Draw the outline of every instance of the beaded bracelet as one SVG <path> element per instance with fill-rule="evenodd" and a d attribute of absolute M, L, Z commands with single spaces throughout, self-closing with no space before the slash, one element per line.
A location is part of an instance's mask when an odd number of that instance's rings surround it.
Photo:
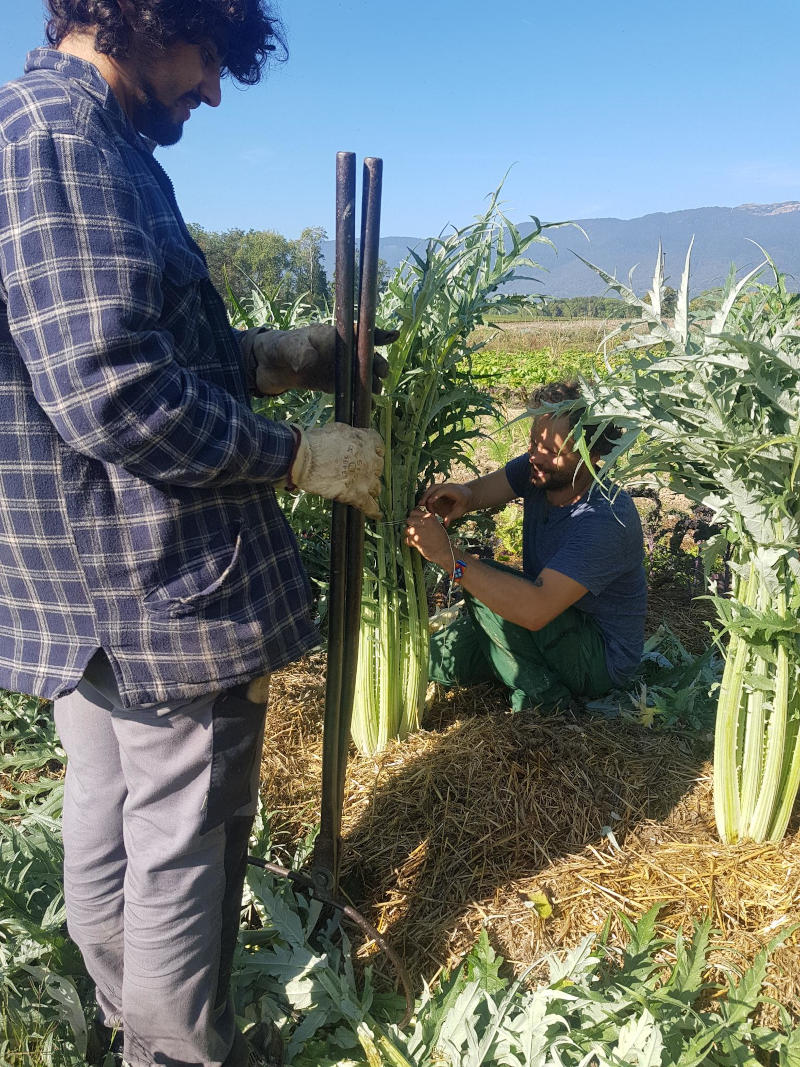
<path fill-rule="evenodd" d="M 468 564 L 464 560 L 458 559 L 455 563 L 451 580 L 452 584 L 454 585 L 460 582 L 463 576 L 463 574 Z"/>

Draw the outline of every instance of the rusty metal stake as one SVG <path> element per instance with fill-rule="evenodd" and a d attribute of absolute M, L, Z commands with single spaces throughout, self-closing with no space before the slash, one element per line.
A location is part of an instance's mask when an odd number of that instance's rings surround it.
<path fill-rule="evenodd" d="M 355 909 L 315 886 L 312 878 L 300 871 L 288 869 L 280 865 L 254 857 L 249 857 L 248 862 L 252 865 L 257 866 L 278 877 L 288 879 L 313 898 L 338 911 L 362 930 L 387 956 L 395 968 L 402 986 L 406 1003 L 405 1014 L 399 1026 L 402 1030 L 412 1018 L 414 1009 L 414 999 L 408 974 L 403 962 L 375 927 L 371 924 Z"/>
<path fill-rule="evenodd" d="M 376 943 L 392 962 L 404 991 L 407 1009 L 401 1027 L 411 1020 L 414 1004 L 409 978 L 401 960 L 378 931 L 358 911 L 337 899 L 343 798 L 357 666 L 363 570 L 364 516 L 357 509 L 334 502 L 332 507 L 327 672 L 323 745 L 321 819 L 310 875 L 250 856 L 248 862 L 280 877 L 288 878 L 318 901 L 342 913 Z M 382 176 L 382 160 L 370 156 L 364 160 L 363 173 L 357 340 L 354 328 L 356 155 L 340 151 L 336 161 L 336 378 L 335 419 L 365 429 L 371 422 L 372 369 L 376 310 Z"/>
<path fill-rule="evenodd" d="M 334 501 L 332 508 L 328 616 L 327 674 L 323 740 L 321 822 L 313 856 L 312 879 L 321 891 L 335 893 L 338 879 L 341 814 L 343 800 L 342 735 L 349 732 L 347 701 L 353 636 L 357 647 L 358 631 L 353 635 L 348 633 L 348 548 L 349 506 Z M 335 416 L 337 421 L 352 424 L 354 365 L 356 355 L 354 333 L 355 229 L 356 164 L 354 153 L 340 152 L 336 158 L 336 247 L 335 270 L 336 377 Z"/>
<path fill-rule="evenodd" d="M 310 876 L 290 876 L 310 890 L 316 898 L 341 911 L 375 941 L 393 963 L 404 990 L 406 1001 L 405 1027 L 413 1012 L 413 998 L 405 967 L 383 937 L 355 909 L 336 900 L 341 846 L 341 821 L 357 668 L 362 595 L 365 520 L 362 511 L 334 502 L 332 514 L 328 630 L 328 658 L 322 768 L 322 805 L 320 830 L 315 846 Z M 372 376 L 376 311 L 382 181 L 382 159 L 367 157 L 363 165 L 357 343 L 354 338 L 355 228 L 355 155 L 341 152 L 337 156 L 336 301 L 337 345 L 335 419 L 363 429 L 371 426 Z"/>
<path fill-rule="evenodd" d="M 330 578 L 328 617 L 328 657 L 323 751 L 321 824 L 313 858 L 312 877 L 321 890 L 335 892 L 338 882 L 342 806 L 357 669 L 363 572 L 364 516 L 358 509 L 334 502 L 332 513 Z M 355 156 L 351 153 L 337 154 L 336 309 L 337 349 L 335 418 L 339 421 L 366 429 L 371 423 L 372 371 L 376 309 L 382 175 L 382 160 L 371 157 L 364 160 L 363 172 L 357 346 L 354 339 L 355 227 Z"/>

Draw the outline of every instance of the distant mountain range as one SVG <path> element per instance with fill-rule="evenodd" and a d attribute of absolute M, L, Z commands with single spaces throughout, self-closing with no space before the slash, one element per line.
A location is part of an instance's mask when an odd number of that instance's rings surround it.
<path fill-rule="evenodd" d="M 710 207 L 647 215 L 632 219 L 599 218 L 574 220 L 586 233 L 588 240 L 574 227 L 549 231 L 558 253 L 543 245 L 535 246 L 531 256 L 544 268 L 535 273 L 541 284 L 518 282 L 516 292 L 536 292 L 555 297 L 602 295 L 606 288 L 601 279 L 575 256 L 574 252 L 626 282 L 631 268 L 636 267 L 633 277 L 634 289 L 641 295 L 649 289 L 660 239 L 664 250 L 667 283 L 678 288 L 689 243 L 694 235 L 690 289 L 692 295 L 723 283 L 733 263 L 741 272 L 752 268 L 763 258 L 754 241 L 771 255 L 779 269 L 789 275 L 789 288 L 800 289 L 800 201 L 764 205 L 746 204 L 734 208 Z M 422 238 L 386 237 L 380 241 L 380 255 L 393 269 L 407 256 L 409 248 L 417 250 L 426 243 Z M 333 242 L 324 242 L 323 251 L 329 276 L 333 266 Z M 530 232 L 531 224 L 525 222 L 518 227 L 522 233 Z"/>

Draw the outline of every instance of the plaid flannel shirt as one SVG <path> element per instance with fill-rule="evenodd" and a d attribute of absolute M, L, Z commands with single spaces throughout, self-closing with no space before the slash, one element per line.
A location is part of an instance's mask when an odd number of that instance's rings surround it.
<path fill-rule="evenodd" d="M 309 588 L 292 534 L 277 504 L 271 483 L 287 473 L 293 444 L 291 429 L 251 412 L 238 346 L 222 302 L 209 281 L 205 259 L 186 231 L 169 181 L 94 65 L 42 48 L 29 55 L 25 75 L 0 90 L 0 686 L 53 698 L 73 689 L 94 652 L 103 647 L 112 665 L 125 707 L 192 697 L 282 667 L 319 641 L 311 619 Z"/>

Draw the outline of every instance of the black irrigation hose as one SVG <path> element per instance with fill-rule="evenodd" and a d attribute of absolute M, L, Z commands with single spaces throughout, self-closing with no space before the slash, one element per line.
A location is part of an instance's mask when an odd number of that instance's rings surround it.
<path fill-rule="evenodd" d="M 348 919 L 361 929 L 363 933 L 373 940 L 387 956 L 393 965 L 403 988 L 406 1004 L 406 1010 L 400 1025 L 401 1029 L 406 1027 L 411 1020 L 414 1010 L 414 1001 L 409 977 L 403 962 L 373 925 L 352 907 L 343 903 L 318 887 L 308 875 L 253 856 L 248 856 L 248 864 L 259 867 L 278 877 L 285 878 L 297 885 L 311 897 L 339 911 Z"/>

